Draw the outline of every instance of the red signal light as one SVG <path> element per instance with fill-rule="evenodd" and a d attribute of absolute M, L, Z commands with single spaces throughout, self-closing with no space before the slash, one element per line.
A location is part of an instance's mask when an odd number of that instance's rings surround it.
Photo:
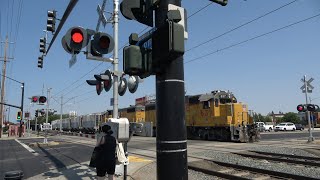
<path fill-rule="evenodd" d="M 106 36 L 102 36 L 101 38 L 100 36 L 99 43 L 100 47 L 103 49 L 105 49 L 109 48 L 110 43 L 110 39 Z"/>
<path fill-rule="evenodd" d="M 301 105 L 301 104 L 297 106 L 297 110 L 300 112 L 305 112 L 306 110 L 306 109 L 305 105 Z"/>
<path fill-rule="evenodd" d="M 46 103 L 47 99 L 45 96 L 40 96 L 39 101 L 39 103 Z"/>
<path fill-rule="evenodd" d="M 71 33 L 71 38 L 73 42 L 78 43 L 82 43 L 82 42 L 84 38 L 82 32 L 78 29 L 74 29 Z"/>
<path fill-rule="evenodd" d="M 32 102 L 37 102 L 38 101 L 38 97 L 34 96 L 33 98 L 32 96 Z"/>

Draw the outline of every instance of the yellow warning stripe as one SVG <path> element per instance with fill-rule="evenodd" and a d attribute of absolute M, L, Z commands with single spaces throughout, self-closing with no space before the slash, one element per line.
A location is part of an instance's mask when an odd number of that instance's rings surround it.
<path fill-rule="evenodd" d="M 153 160 L 150 160 L 142 158 L 135 156 L 129 156 L 128 159 L 129 157 L 129 162 L 150 162 Z"/>

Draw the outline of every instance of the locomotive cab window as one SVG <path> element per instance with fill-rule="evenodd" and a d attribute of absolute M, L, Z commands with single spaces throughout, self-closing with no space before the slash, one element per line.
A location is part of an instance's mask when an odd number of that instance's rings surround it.
<path fill-rule="evenodd" d="M 203 101 L 203 109 L 209 109 L 210 107 L 210 101 Z"/>

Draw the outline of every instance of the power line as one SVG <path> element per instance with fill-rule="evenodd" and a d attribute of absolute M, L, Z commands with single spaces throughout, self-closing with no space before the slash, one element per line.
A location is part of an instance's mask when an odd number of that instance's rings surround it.
<path fill-rule="evenodd" d="M 275 9 L 260 16 L 249 21 L 227 31 L 206 41 L 203 42 L 185 51 L 186 52 L 190 51 L 199 47 L 212 41 L 221 37 L 245 26 L 266 16 L 267 16 L 281 9 L 294 3 L 295 2 L 297 2 L 297 0 L 293 0 L 295 1 L 292 1 Z"/>
<path fill-rule="evenodd" d="M 320 14 L 318 14 L 310 17 L 296 22 L 282 27 L 268 32 L 251 38 L 237 43 L 231 45 L 215 51 L 209 53 L 202 56 L 197 57 L 185 62 L 185 64 L 188 63 L 199 60 L 210 55 L 220 52 L 224 50 L 229 49 L 236 46 L 243 44 L 256 39 L 260 38 L 264 36 L 269 35 L 273 33 L 290 27 L 306 21 L 310 20 L 319 16 L 320 16 Z"/>
<path fill-rule="evenodd" d="M 196 14 L 200 12 L 206 8 L 213 4 L 213 2 L 212 2 L 208 4 L 198 10 L 187 17 L 188 18 L 190 18 Z"/>
<path fill-rule="evenodd" d="M 99 63 L 99 64 L 89 71 L 89 72 L 82 76 L 71 84 L 71 85 L 68 86 L 57 93 L 54 95 L 56 95 L 62 92 L 70 87 L 83 78 L 91 72 L 97 68 L 104 63 L 102 62 Z M 210 6 L 212 3 L 211 1 L 210 3 L 201 8 L 187 17 L 188 18 L 189 18 L 197 14 L 202 11 L 206 8 Z M 138 33 L 139 35 L 146 31 L 149 27 L 147 27 L 145 28 Z M 70 93 L 71 92 L 82 85 L 84 85 L 82 84 L 80 85 L 78 85 L 78 86 L 67 93 L 66 94 Z M 118 49 L 120 50 L 127 45 L 128 45 L 128 42 L 125 44 L 120 48 Z"/>

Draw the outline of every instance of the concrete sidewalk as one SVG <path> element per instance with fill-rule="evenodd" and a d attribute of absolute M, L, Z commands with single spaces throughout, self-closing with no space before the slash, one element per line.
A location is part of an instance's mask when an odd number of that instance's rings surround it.
<path fill-rule="evenodd" d="M 76 180 L 80 179 L 87 180 L 91 180 L 96 179 L 96 169 L 88 166 L 89 162 L 89 161 L 86 162 L 72 165 L 65 168 L 58 169 L 54 169 L 38 175 L 28 178 L 30 180 L 42 180 L 46 179 L 63 180 L 71 180 L 69 179 Z M 127 179 L 140 179 L 142 178 L 134 178 L 136 177 L 140 177 L 140 173 L 143 169 L 151 164 L 154 164 L 154 162 L 149 160 L 142 160 L 139 158 L 137 158 L 141 160 L 134 160 L 138 157 L 129 156 L 129 160 L 130 164 L 128 165 L 127 174 Z M 116 173 L 115 179 L 118 180 L 122 180 L 123 178 L 123 165 L 117 165 L 116 169 Z M 148 174 L 152 175 L 150 176 L 155 176 L 155 174 L 150 171 Z M 143 179 L 149 179 L 151 178 L 145 176 Z"/>

